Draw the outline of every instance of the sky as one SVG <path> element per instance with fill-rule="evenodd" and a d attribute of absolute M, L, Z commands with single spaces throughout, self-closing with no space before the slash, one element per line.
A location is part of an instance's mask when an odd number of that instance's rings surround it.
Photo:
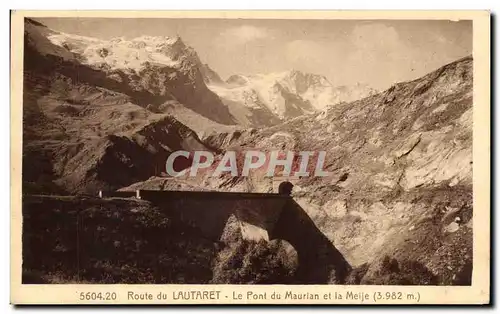
<path fill-rule="evenodd" d="M 343 85 L 366 84 L 378 90 L 386 89 L 395 83 L 415 79 L 444 65 L 465 56 L 472 54 L 472 21 L 422 20 L 267 20 L 245 19 L 176 19 L 154 18 L 143 19 L 121 18 L 36 18 L 40 22 L 57 31 L 105 39 L 116 37 L 134 38 L 145 35 L 154 36 L 181 36 L 184 42 L 195 49 L 203 63 L 206 63 L 224 79 L 234 74 L 251 74 L 287 71 L 293 69 L 325 76 L 335 86 Z"/>

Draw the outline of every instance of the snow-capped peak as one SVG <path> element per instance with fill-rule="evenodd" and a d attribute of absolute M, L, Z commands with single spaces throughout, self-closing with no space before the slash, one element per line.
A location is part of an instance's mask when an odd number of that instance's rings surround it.
<path fill-rule="evenodd" d="M 184 55 L 190 55 L 191 51 L 182 41 L 179 36 L 172 37 L 166 36 L 142 36 L 131 39 L 127 39 L 123 37 L 114 38 L 107 40 L 57 32 L 46 35 L 52 44 L 66 49 L 79 56 L 82 62 L 91 65 L 106 64 L 111 69 L 129 69 L 138 70 L 148 63 L 163 65 L 169 67 L 177 67 L 180 63 L 180 57 Z"/>
<path fill-rule="evenodd" d="M 300 97 L 303 103 L 309 103 L 306 107 L 312 106 L 315 110 L 320 110 L 331 104 L 333 88 L 329 81 L 324 76 L 307 73 L 294 69 L 286 71 L 269 73 L 270 74 L 232 75 L 226 82 L 229 90 L 224 91 L 219 86 L 213 90 L 217 93 L 227 95 L 234 94 L 231 98 L 237 98 L 237 94 L 243 94 L 237 89 L 252 90 L 254 94 L 258 95 L 261 101 L 269 107 L 278 116 L 283 117 L 287 108 L 285 108 L 285 102 L 279 101 L 283 93 L 293 94 Z M 304 108 L 304 113 L 310 111 Z M 245 94 L 249 94 L 248 90 Z"/>
<path fill-rule="evenodd" d="M 242 103 L 249 107 L 264 106 L 280 118 L 287 118 L 292 111 L 294 115 L 308 113 L 315 110 L 319 111 L 343 101 L 349 101 L 359 99 L 370 95 L 371 90 L 365 86 L 356 86 L 339 89 L 333 86 L 325 76 L 305 72 L 295 69 L 291 70 L 266 74 L 258 74 L 244 75 L 238 74 L 230 76 L 227 80 L 225 85 L 211 85 L 210 88 L 221 97 L 232 101 Z"/>

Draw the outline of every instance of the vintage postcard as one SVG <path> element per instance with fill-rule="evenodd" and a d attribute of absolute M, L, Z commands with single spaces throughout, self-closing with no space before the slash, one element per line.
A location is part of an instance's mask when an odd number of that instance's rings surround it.
<path fill-rule="evenodd" d="M 488 11 L 16 11 L 11 12 L 11 201 L 11 304 L 489 304 L 490 297 L 490 15 Z"/>

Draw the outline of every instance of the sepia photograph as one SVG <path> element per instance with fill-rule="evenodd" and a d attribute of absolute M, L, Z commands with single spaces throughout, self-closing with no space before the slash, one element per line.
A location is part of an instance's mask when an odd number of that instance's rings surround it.
<path fill-rule="evenodd" d="M 476 104 L 473 19 L 354 19 L 262 18 L 33 16 L 22 16 L 22 72 L 22 125 L 20 195 L 22 285 L 148 284 L 153 285 L 228 285 L 471 286 L 476 258 L 490 258 L 476 255 L 473 233 L 489 232 L 488 226 L 473 225 L 475 214 L 473 164 L 473 130 Z M 284 300 L 316 299 L 314 290 L 302 293 L 284 289 Z M 208 292 L 174 292 L 172 297 L 187 300 L 209 298 Z M 483 215 L 489 215 L 489 208 L 481 208 Z M 489 126 L 489 120 L 475 121 Z"/>

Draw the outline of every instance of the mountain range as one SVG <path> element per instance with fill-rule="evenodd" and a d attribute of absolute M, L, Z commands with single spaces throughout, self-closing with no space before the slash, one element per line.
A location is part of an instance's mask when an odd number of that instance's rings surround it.
<path fill-rule="evenodd" d="M 206 64 L 202 63 L 196 51 L 184 43 L 180 37 L 158 37 L 144 36 L 132 39 L 118 38 L 107 40 L 57 32 L 32 19 L 25 19 L 25 102 L 24 106 L 26 153 L 30 159 L 31 152 L 41 152 L 48 164 L 41 167 L 36 161 L 35 172 L 53 173 L 68 191 L 87 190 L 86 186 L 94 186 L 94 190 L 109 185 L 112 189 L 159 173 L 159 161 L 151 161 L 152 155 L 159 160 L 168 155 L 180 143 L 159 146 L 145 130 L 163 128 L 166 120 L 192 132 L 192 142 L 200 143 L 199 138 L 217 132 L 244 130 L 249 127 L 259 127 L 276 125 L 288 119 L 323 110 L 340 102 L 371 94 L 375 91 L 363 86 L 333 88 L 325 77 L 293 70 L 287 72 L 262 75 L 232 75 L 226 82 Z M 100 177 L 109 177 L 95 169 L 95 160 L 109 160 L 114 163 L 118 157 L 104 157 L 111 151 L 118 148 L 139 152 L 145 165 L 128 164 L 130 157 L 118 162 L 131 171 L 134 175 L 125 175 L 131 180 L 114 178 L 103 186 Z M 53 181 L 51 175 L 36 176 Z M 127 153 L 115 153 L 121 156 Z"/>

